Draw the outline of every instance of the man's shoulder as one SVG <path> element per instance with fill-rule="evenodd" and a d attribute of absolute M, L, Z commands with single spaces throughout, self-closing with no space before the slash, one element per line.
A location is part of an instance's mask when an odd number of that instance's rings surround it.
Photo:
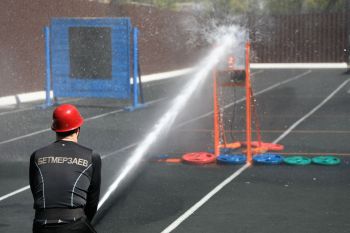
<path fill-rule="evenodd" d="M 47 150 L 51 147 L 52 147 L 52 143 L 48 145 L 47 145 L 35 150 L 32 154 L 32 156 L 36 154 L 39 154 Z"/>
<path fill-rule="evenodd" d="M 80 144 L 77 143 L 76 145 L 81 148 L 87 150 L 91 152 L 93 156 L 97 156 L 100 157 L 100 154 L 93 149 L 84 145 Z"/>
<path fill-rule="evenodd" d="M 80 148 L 81 149 L 86 150 L 92 153 L 93 151 L 94 150 L 84 145 L 78 143 L 74 143 L 72 144 Z"/>
<path fill-rule="evenodd" d="M 38 157 L 39 155 L 39 157 L 46 154 L 49 149 L 50 148 L 52 144 L 48 144 L 50 145 L 47 145 L 35 150 L 36 151 L 33 151 L 30 157 L 30 162 L 34 162 Z"/>
<path fill-rule="evenodd" d="M 78 146 L 82 149 L 89 151 L 91 153 L 93 161 L 94 160 L 101 160 L 101 157 L 100 153 L 99 153 L 94 150 L 90 148 L 80 144 L 75 144 Z"/>

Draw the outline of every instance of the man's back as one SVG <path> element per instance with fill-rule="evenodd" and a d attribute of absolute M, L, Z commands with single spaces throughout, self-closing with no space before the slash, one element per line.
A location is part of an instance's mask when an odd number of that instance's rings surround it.
<path fill-rule="evenodd" d="M 101 165 L 101 161 L 99 155 L 93 154 L 91 149 L 82 146 L 74 142 L 59 140 L 46 147 L 38 150 L 32 154 L 30 162 L 30 184 L 34 199 L 34 209 L 53 208 L 85 208 L 85 212 L 89 219 L 95 214 L 98 203 L 99 195 L 100 176 L 98 176 Z M 88 198 L 89 202 L 87 203 Z"/>

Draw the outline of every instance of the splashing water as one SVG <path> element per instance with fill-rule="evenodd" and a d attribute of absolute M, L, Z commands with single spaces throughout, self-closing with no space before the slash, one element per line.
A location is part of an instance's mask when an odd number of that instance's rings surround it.
<path fill-rule="evenodd" d="M 214 49 L 210 53 L 199 65 L 200 69 L 175 99 L 169 110 L 162 116 L 152 130 L 139 145 L 127 161 L 119 175 L 109 187 L 107 191 L 101 199 L 98 206 L 99 210 L 126 177 L 141 161 L 145 154 L 152 144 L 156 142 L 161 133 L 166 133 L 174 121 L 180 111 L 185 105 L 193 93 L 207 76 L 213 68 L 225 54 L 229 48 L 237 43 L 237 35 L 227 34 L 218 39 L 219 45 Z"/>

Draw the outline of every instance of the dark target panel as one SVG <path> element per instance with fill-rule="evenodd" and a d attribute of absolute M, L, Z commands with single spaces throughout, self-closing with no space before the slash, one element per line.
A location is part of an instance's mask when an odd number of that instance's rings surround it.
<path fill-rule="evenodd" d="M 105 27 L 69 27 L 69 43 L 70 65 L 70 78 L 93 79 L 112 79 L 112 55 L 111 32 L 111 28 Z"/>
<path fill-rule="evenodd" d="M 129 18 L 55 18 L 51 20 L 50 31 L 50 41 L 52 84 L 55 97 L 92 97 L 109 98 L 126 99 L 130 98 L 130 65 L 131 23 Z"/>

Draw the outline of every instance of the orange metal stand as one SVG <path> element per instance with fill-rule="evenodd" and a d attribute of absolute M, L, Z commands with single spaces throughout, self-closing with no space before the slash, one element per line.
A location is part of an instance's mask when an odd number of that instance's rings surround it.
<path fill-rule="evenodd" d="M 220 128 L 219 123 L 220 125 L 219 118 L 219 108 L 217 90 L 217 72 L 216 68 L 214 68 L 213 73 L 213 91 L 214 109 L 214 154 L 216 157 L 220 155 Z"/>
<path fill-rule="evenodd" d="M 252 92 L 251 94 L 250 71 L 250 45 L 249 41 L 246 45 L 246 52 L 245 57 L 246 55 L 245 66 L 245 79 L 246 101 L 246 134 L 247 150 L 246 148 L 247 163 L 251 164 L 252 160 L 252 151 L 251 147 L 252 137 L 252 127 L 251 120 L 252 116 L 251 107 L 251 98 Z M 220 148 L 233 148 L 238 145 L 235 143 L 226 143 L 226 140 L 224 140 L 224 144 L 221 144 L 220 139 L 220 135 L 223 135 L 223 139 L 225 139 L 225 133 L 220 121 L 220 108 L 219 104 L 217 91 L 219 86 L 217 79 L 219 78 L 217 69 L 214 69 L 212 74 L 213 80 L 213 94 L 214 104 L 213 102 L 214 108 L 214 153 L 216 157 L 220 155 Z M 242 87 L 242 85 L 233 83 L 229 84 L 224 84 L 221 86 L 238 86 Z M 227 71 L 232 71 L 233 67 L 231 63 L 231 65 Z M 220 132 L 221 129 L 224 132 Z"/>
<path fill-rule="evenodd" d="M 246 131 L 247 151 L 247 162 L 250 164 L 252 161 L 252 157 L 251 144 L 252 136 L 251 117 L 251 93 L 250 72 L 250 44 L 248 41 L 246 44 L 246 68 L 245 66 L 246 72 L 246 81 L 245 79 L 246 87 Z"/>

